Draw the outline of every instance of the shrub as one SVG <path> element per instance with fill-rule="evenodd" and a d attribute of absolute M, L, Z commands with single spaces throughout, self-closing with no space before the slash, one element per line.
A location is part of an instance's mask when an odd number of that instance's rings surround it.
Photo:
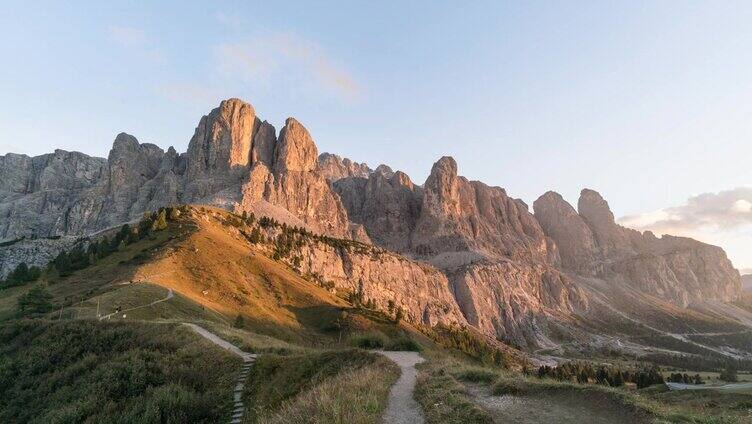
<path fill-rule="evenodd" d="M 362 334 L 358 334 L 351 337 L 351 343 L 355 346 L 364 349 L 382 349 L 388 344 L 388 340 L 386 336 L 382 333 L 377 331 L 373 331 L 368 333 Z"/>
<path fill-rule="evenodd" d="M 236 318 L 233 325 L 236 328 L 242 329 L 245 325 L 243 316 L 239 314 Z"/>
<path fill-rule="evenodd" d="M 396 351 L 421 351 L 421 346 L 416 342 L 410 338 L 405 336 L 403 336 L 394 340 L 388 344 L 388 349 Z"/>
<path fill-rule="evenodd" d="M 215 423 L 227 418 L 224 410 L 239 361 L 224 350 L 214 347 L 184 327 L 136 323 L 108 323 L 84 320 L 69 321 L 17 320 L 0 324 L 0 422 L 9 423 L 32 422 L 57 423 Z"/>
<path fill-rule="evenodd" d="M 54 307 L 52 300 L 52 295 L 41 286 L 36 286 L 23 295 L 20 296 L 17 301 L 17 309 L 20 314 L 42 314 L 51 311 Z"/>
<path fill-rule="evenodd" d="M 480 368 L 465 368 L 456 373 L 456 377 L 462 380 L 473 382 L 478 382 L 489 383 L 495 380 L 498 376 L 497 374 L 489 370 Z"/>

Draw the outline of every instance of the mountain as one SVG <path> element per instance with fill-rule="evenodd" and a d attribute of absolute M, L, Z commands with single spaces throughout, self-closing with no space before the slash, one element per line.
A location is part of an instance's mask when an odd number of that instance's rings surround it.
<path fill-rule="evenodd" d="M 751 292 L 752 290 L 752 274 L 746 274 L 741 276 L 742 288 L 745 292 Z"/>
<path fill-rule="evenodd" d="M 391 300 L 404 307 L 407 320 L 426 325 L 471 326 L 489 337 L 528 349 L 554 347 L 573 340 L 588 343 L 608 335 L 670 337 L 697 327 L 717 329 L 741 323 L 737 310 L 727 305 L 741 296 L 740 278 L 722 249 L 690 239 L 637 232 L 617 225 L 606 201 L 593 190 L 583 189 L 577 211 L 557 194 L 549 191 L 534 202 L 533 211 L 521 200 L 510 196 L 504 189 L 461 177 L 457 163 L 450 157 L 439 158 L 422 186 L 384 164 L 374 168 L 329 154 L 320 155 L 311 135 L 299 121 L 289 117 L 278 134 L 270 123 L 260 120 L 252 106 L 238 99 L 228 99 L 201 119 L 185 153 L 138 142 L 134 136 L 118 134 L 107 160 L 64 150 L 32 158 L 11 153 L 0 158 L 0 239 L 0 269 L 6 273 L 22 261 L 41 265 L 77 238 L 139 219 L 145 211 L 172 204 L 199 204 L 219 207 L 236 213 L 249 212 L 341 242 L 300 246 L 294 255 L 277 258 L 301 272 L 383 304 Z M 625 332 L 614 323 L 629 319 L 642 326 L 639 331 Z M 618 336 L 608 342 L 621 347 Z"/>

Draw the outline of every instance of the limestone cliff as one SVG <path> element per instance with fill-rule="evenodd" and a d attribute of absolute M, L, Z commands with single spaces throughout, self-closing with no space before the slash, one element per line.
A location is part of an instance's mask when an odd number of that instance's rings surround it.
<path fill-rule="evenodd" d="M 558 245 L 563 267 L 577 274 L 596 276 L 609 281 L 630 284 L 646 293 L 685 307 L 693 302 L 716 299 L 726 301 L 735 300 L 740 295 L 741 289 L 740 277 L 721 248 L 687 238 L 667 236 L 657 238 L 650 232 L 641 233 L 618 225 L 606 201 L 595 190 L 583 189 L 578 200 L 578 213 L 556 193 L 550 192 L 540 197 L 534 204 L 535 215 L 546 233 Z"/>

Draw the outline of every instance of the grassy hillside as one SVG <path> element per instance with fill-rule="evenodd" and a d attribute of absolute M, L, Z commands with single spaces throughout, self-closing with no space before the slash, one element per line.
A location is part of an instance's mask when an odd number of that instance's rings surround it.
<path fill-rule="evenodd" d="M 88 320 L 52 322 L 38 319 L 13 321 L 0 325 L 0 422 L 74 423 L 78 422 L 153 423 L 218 422 L 225 416 L 235 372 L 241 361 L 197 336 L 185 327 L 169 324 L 126 323 L 104 323 Z"/>
<path fill-rule="evenodd" d="M 382 356 L 356 349 L 328 351 L 310 351 L 287 356 L 271 354 L 262 356 L 252 370 L 244 396 L 248 405 L 255 405 L 249 408 L 246 423 L 264 422 L 295 423 L 319 422 L 324 423 L 379 423 L 389 389 L 399 375 L 398 368 Z"/>
<path fill-rule="evenodd" d="M 396 366 L 382 357 L 352 347 L 391 347 L 417 349 L 433 342 L 405 323 L 398 324 L 382 313 L 362 307 L 356 307 L 254 247 L 232 226 L 227 224 L 228 212 L 213 209 L 189 208 L 190 212 L 169 220 L 163 229 L 145 232 L 102 256 L 89 254 L 89 264 L 61 275 L 56 269 L 46 269 L 38 281 L 0 291 L 1 344 L 0 383 L 10 382 L 3 390 L 1 422 L 215 422 L 227 419 L 234 371 L 239 361 L 192 334 L 181 322 L 195 322 L 247 351 L 264 354 L 255 366 L 245 396 L 253 408 L 246 414 L 250 422 L 309 422 L 312 416 L 319 422 L 377 423 L 386 404 L 386 395 L 399 373 Z M 50 295 L 51 310 L 41 314 L 15 313 L 18 298 L 34 287 L 43 287 Z M 52 399 L 27 409 L 33 399 Z"/>

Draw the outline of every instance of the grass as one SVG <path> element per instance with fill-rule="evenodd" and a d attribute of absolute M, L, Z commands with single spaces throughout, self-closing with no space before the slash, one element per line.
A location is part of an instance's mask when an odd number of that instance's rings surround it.
<path fill-rule="evenodd" d="M 240 365 L 239 360 L 180 326 L 138 323 L 102 323 L 97 321 L 83 320 L 53 322 L 44 320 L 8 321 L 0 326 L 0 422 L 71 423 L 75 422 L 150 423 L 216 422 L 226 418 L 234 374 Z"/>
<path fill-rule="evenodd" d="M 385 363 L 367 365 L 359 369 L 343 372 L 325 380 L 311 389 L 299 395 L 283 405 L 280 411 L 266 418 L 264 422 L 276 424 L 376 424 L 381 422 L 381 416 L 385 406 L 390 387 L 396 379 L 399 371 Z"/>
<path fill-rule="evenodd" d="M 350 336 L 350 342 L 353 346 L 364 349 L 382 349 L 390 343 L 390 341 L 385 334 L 378 331 L 370 331 L 370 332 L 358 334 L 354 334 Z"/>
<path fill-rule="evenodd" d="M 548 394 L 557 394 L 576 393 L 580 398 L 592 400 L 605 407 L 609 406 L 622 409 L 638 416 L 649 418 L 655 423 L 735 424 L 747 422 L 752 418 L 751 411 L 744 409 L 745 401 L 752 399 L 749 395 L 738 395 L 709 392 L 670 392 L 664 385 L 658 385 L 637 391 L 632 391 L 622 388 L 614 388 L 593 384 L 580 384 L 528 377 L 515 374 L 502 374 L 492 385 L 493 395 L 509 395 L 542 396 Z M 711 403 L 701 401 L 705 397 L 712 398 L 716 403 L 716 408 L 707 408 Z M 732 407 L 740 407 L 736 412 Z"/>
<path fill-rule="evenodd" d="M 242 329 L 234 328 L 222 323 L 212 322 L 203 322 L 201 325 L 217 335 L 239 347 L 243 351 L 262 354 L 272 353 L 281 355 L 300 354 L 307 352 L 307 348 L 269 336 L 252 332 Z"/>
<path fill-rule="evenodd" d="M 484 411 L 475 405 L 464 392 L 464 387 L 449 370 L 460 368 L 459 362 L 446 358 L 432 357 L 426 362 L 417 366 L 419 370 L 415 394 L 417 400 L 421 404 L 428 424 L 462 424 L 467 423 L 488 424 L 492 423 L 491 417 Z"/>
<path fill-rule="evenodd" d="M 318 411 L 316 405 L 325 409 L 336 406 L 336 410 L 346 414 L 356 414 L 366 420 L 377 411 L 381 411 L 385 405 L 388 388 L 397 378 L 399 371 L 396 365 L 379 355 L 355 349 L 339 351 L 311 351 L 307 353 L 285 356 L 270 354 L 261 356 L 251 370 L 244 396 L 247 405 L 252 405 L 247 414 L 249 423 L 264 422 L 279 413 L 289 416 L 293 416 L 303 410 L 309 415 L 315 411 L 323 417 L 334 412 L 325 410 Z M 374 388 L 368 388 L 368 384 L 362 384 L 350 377 L 362 378 L 364 374 L 375 372 L 382 374 L 381 378 L 374 380 Z M 348 396 L 362 397 L 369 400 L 364 404 L 349 404 L 339 400 Z M 325 394 L 322 387 L 337 388 L 338 392 L 330 390 Z M 375 407 L 373 399 L 378 399 Z M 374 392 L 379 395 L 374 398 Z"/>

